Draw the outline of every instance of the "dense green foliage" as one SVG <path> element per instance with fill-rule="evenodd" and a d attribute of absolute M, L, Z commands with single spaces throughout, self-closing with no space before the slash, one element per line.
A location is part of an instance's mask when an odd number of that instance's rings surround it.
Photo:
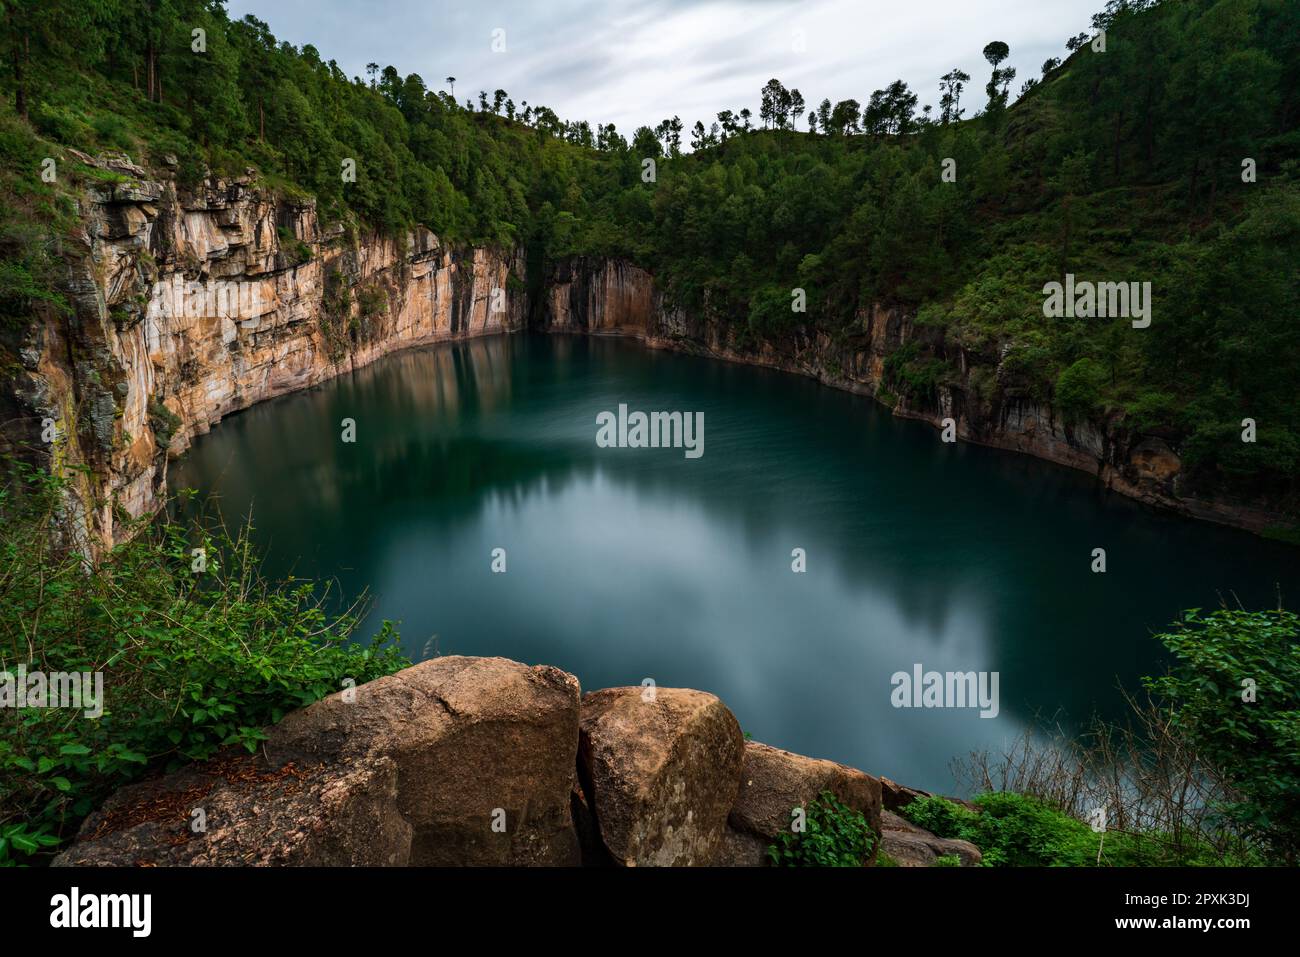
<path fill-rule="evenodd" d="M 985 852 L 985 865 L 1078 865 L 1092 863 L 1119 865 L 1294 865 L 1300 858 L 1300 616 L 1288 611 L 1221 610 L 1208 614 L 1194 608 L 1157 638 L 1173 656 L 1166 674 L 1143 679 L 1149 698 L 1128 698 L 1136 725 L 1098 721 L 1072 740 L 1027 737 L 992 762 L 979 753 L 956 769 L 975 789 L 988 792 L 976 799 L 977 812 L 940 798 L 919 799 L 903 811 L 910 820 L 943 836 L 970 840 Z M 1104 840 L 1083 823 L 1103 808 L 1108 826 Z"/>
<path fill-rule="evenodd" d="M 434 225 L 449 239 L 513 242 L 529 216 L 524 194 L 537 178 L 522 171 L 542 166 L 540 141 L 531 129 L 457 107 L 449 97 L 429 93 L 417 75 L 401 79 L 391 66 L 369 84 L 351 81 L 309 45 L 299 49 L 278 42 L 256 18 L 230 22 L 222 4 L 200 0 L 69 0 L 62 2 L 19 0 L 5 4 L 5 53 L 14 70 L 5 83 L 17 109 L 50 141 L 85 148 L 122 150 L 157 165 L 169 153 L 178 160 L 181 181 L 198 182 L 206 165 L 220 173 L 241 175 L 252 164 L 271 185 L 290 193 L 316 195 L 326 219 L 350 216 L 387 230 L 420 222 Z M 345 184 L 340 172 L 345 157 L 357 161 L 356 182 Z M 202 50 L 196 50 L 195 30 L 203 30 Z"/>
<path fill-rule="evenodd" d="M 976 811 L 940 797 L 918 798 L 901 810 L 903 817 L 941 837 L 965 840 L 977 846 L 983 854 L 982 866 L 1216 866 L 1250 862 L 1225 860 L 1207 847 L 1196 847 L 1175 855 L 1160 835 L 1112 831 L 1095 833 L 1090 826 L 1034 798 L 1009 792 L 992 792 L 975 798 Z"/>
<path fill-rule="evenodd" d="M 347 678 L 359 684 L 404 666 L 388 623 L 368 646 L 345 642 L 357 624 L 356 613 L 330 613 L 318 588 L 306 581 L 263 581 L 245 530 L 233 541 L 218 527 L 154 523 L 91 570 L 74 551 L 53 544 L 62 495 L 60 484 L 18 465 L 0 494 L 0 601 L 6 610 L 0 618 L 0 671 L 103 672 L 103 716 L 87 717 L 84 708 L 0 708 L 0 864 L 21 861 L 71 836 L 80 822 L 109 792 L 150 769 L 211 756 L 226 745 L 256 750 L 264 725 L 277 721 L 286 712 L 339 690 Z M 207 567 L 194 571 L 200 547 Z"/>
<path fill-rule="evenodd" d="M 864 816 L 841 802 L 830 791 L 825 791 L 805 808 L 804 829 L 783 831 L 766 852 L 775 866 L 803 867 L 860 867 L 868 863 L 875 841 L 875 835 Z"/>
<path fill-rule="evenodd" d="M 1110 0 L 1091 26 L 1107 31 L 1104 53 L 1079 35 L 1011 100 L 1006 43 L 988 42 L 987 103 L 972 111 L 972 78 L 958 69 L 936 79 L 940 108 L 933 112 L 903 81 L 805 111 L 804 95 L 772 79 L 763 89 L 758 129 L 746 107 L 695 125 L 687 155 L 678 116 L 625 136 L 495 92 L 462 100 L 390 65 L 350 79 L 314 48 L 278 42 L 255 17 L 232 22 L 216 0 L 10 0 L 0 36 L 9 67 L 2 84 L 15 112 L 31 122 L 0 128 L 0 166 L 13 198 L 0 201 L 0 310 L 17 315 L 60 295 L 49 281 L 58 244 L 33 235 L 31 224 L 69 209 L 37 175 L 41 156 L 62 154 L 53 144 L 120 150 L 154 164 L 175 156 L 182 181 L 254 167 L 267 184 L 291 195 L 314 194 L 325 219 L 390 231 L 421 222 L 449 240 L 526 245 L 534 285 L 552 259 L 577 254 L 625 255 L 652 269 L 668 292 L 693 314 L 732 324 L 744 342 L 820 330 L 845 341 L 859 333 L 861 311 L 875 304 L 903 305 L 932 333 L 887 370 L 886 393 L 924 403 L 942 386 L 960 385 L 973 412 L 997 396 L 1055 400 L 1067 422 L 1109 419 L 1170 440 L 1184 460 L 1187 489 L 1236 494 L 1294 510 L 1300 469 L 1300 407 L 1292 400 L 1300 369 L 1300 277 L 1300 7 L 1291 0 Z M 1154 324 L 1137 331 L 1124 319 L 1046 319 L 1041 288 L 1068 273 L 1082 280 L 1151 282 Z M 1258 441 L 1241 442 L 1242 418 L 1256 420 Z M 806 313 L 791 309 L 796 287 L 807 294 Z M 348 158 L 357 164 L 355 183 L 339 175 Z"/>
<path fill-rule="evenodd" d="M 759 337 L 815 327 L 851 341 L 859 311 L 879 302 L 913 308 L 932 335 L 917 337 L 912 355 L 893 357 L 885 377 L 890 393 L 925 402 L 940 385 L 959 385 L 959 368 L 974 366 L 966 401 L 977 410 L 995 386 L 1005 395 L 1057 401 L 1068 421 L 1123 417 L 1135 430 L 1164 436 L 1182 453 L 1190 486 L 1295 500 L 1300 414 L 1292 385 L 1300 376 L 1300 270 L 1300 163 L 1296 75 L 1300 54 L 1300 13 L 1295 4 L 1252 0 L 1189 1 L 1107 15 L 1107 52 L 1082 47 L 1009 108 L 960 123 L 910 121 L 911 136 L 773 133 L 737 137 L 667 165 L 627 244 L 691 310 L 728 319 Z M 1153 326 L 1134 330 L 1126 319 L 1045 319 L 1042 287 L 1068 273 L 1089 281 L 1151 282 Z M 1244 417 L 1267 423 L 1254 444 L 1240 441 Z M 793 287 L 807 291 L 808 314 L 791 312 Z M 1258 181 L 1243 183 L 1243 158 L 1257 162 Z M 944 158 L 955 159 L 956 183 L 941 179 Z"/>
<path fill-rule="evenodd" d="M 693 315 L 731 326 L 742 343 L 820 332 L 852 344 L 873 305 L 898 305 L 915 315 L 919 334 L 885 360 L 883 397 L 926 404 L 950 386 L 976 411 L 999 396 L 1049 401 L 1070 424 L 1107 420 L 1169 440 L 1183 458 L 1186 485 L 1296 507 L 1300 469 L 1300 268 L 1300 5 L 1291 0 L 1111 0 L 1091 25 L 1107 32 L 1104 53 L 1079 36 L 1012 100 L 1005 42 L 982 47 L 991 69 L 977 113 L 960 70 L 926 81 L 941 94 L 934 112 L 902 81 L 813 107 L 774 78 L 760 92 L 759 129 L 745 108 L 694 124 L 687 155 L 678 116 L 625 136 L 495 92 L 462 101 L 390 66 L 350 79 L 314 48 L 278 42 L 257 18 L 231 21 L 218 0 L 3 0 L 4 109 L 0 110 L 0 379 L 32 315 L 67 312 L 61 259 L 75 238 L 77 186 L 114 176 L 80 163 L 65 148 L 122 152 L 195 186 L 209 173 L 255 176 L 287 197 L 315 197 L 323 220 L 392 233 L 422 223 L 449 241 L 526 247 L 532 284 L 563 256 L 623 255 L 653 270 L 669 296 Z M 96 721 L 47 710 L 6 711 L 0 761 L 0 861 L 53 846 L 106 791 L 149 767 L 209 755 L 221 745 L 255 746 L 259 726 L 353 678 L 360 683 L 401 663 L 383 633 L 370 651 L 341 643 L 357 622 L 325 613 L 309 583 L 262 583 L 246 541 L 207 532 L 208 571 L 189 573 L 193 531 L 164 524 L 116 550 L 92 573 L 47 538 L 60 493 L 30 476 L 0 497 L 1 664 L 108 672 L 109 711 Z M 1300 647 L 1292 613 L 1193 612 L 1163 640 L 1179 661 L 1171 675 L 1150 682 L 1191 744 L 1227 774 L 1244 799 L 1223 811 L 1281 860 L 1300 855 Z M 978 814 L 933 798 L 908 808 L 917 824 L 979 844 L 988 864 L 1095 864 L 1144 863 L 1207 863 L 1198 850 L 1171 862 L 1157 836 L 1106 835 L 1027 797 L 984 795 Z M 1127 319 L 1045 319 L 1041 289 L 1069 272 L 1082 280 L 1151 282 L 1152 327 L 1134 330 Z M 810 807 L 806 834 L 785 834 L 769 852 L 779 864 L 859 864 L 871 851 L 864 820 L 825 794 Z M 321 320 L 331 349 L 344 350 L 351 291 L 331 273 Z M 279 238 L 295 263 L 314 254 L 286 228 Z M 1240 441 L 1243 418 L 1258 423 L 1258 442 Z M 1256 682 L 1257 701 L 1241 701 L 1245 678 Z M 41 178 L 48 157 L 58 161 L 57 180 Z M 156 429 L 168 429 L 166 408 L 155 402 Z M 795 289 L 806 294 L 806 312 L 791 308 Z M 355 291 L 364 313 L 375 292 Z"/>
<path fill-rule="evenodd" d="M 1300 617 L 1289 611 L 1254 612 L 1222 610 L 1206 615 L 1191 609 L 1172 631 L 1157 636 L 1177 659 L 1169 674 L 1146 682 L 1168 708 L 1171 724 L 1203 758 L 1215 765 L 1243 799 L 1221 810 L 1264 845 L 1275 859 L 1294 865 L 1300 858 Z"/>

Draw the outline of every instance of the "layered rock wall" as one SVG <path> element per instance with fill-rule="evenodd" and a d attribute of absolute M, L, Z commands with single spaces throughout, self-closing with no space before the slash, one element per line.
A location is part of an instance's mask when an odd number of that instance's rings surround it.
<path fill-rule="evenodd" d="M 1177 452 L 1161 437 L 1131 433 L 1119 418 L 1096 422 L 1067 423 L 1052 405 L 1017 391 L 1013 377 L 999 361 L 992 364 L 944 341 L 941 331 L 916 325 L 913 316 L 897 308 L 862 309 L 851 326 L 835 337 L 823 332 L 798 330 L 778 342 L 741 340 L 733 324 L 687 314 L 668 301 L 650 273 L 626 261 L 578 258 L 556 265 L 545 279 L 542 301 L 534 306 L 535 326 L 548 332 L 630 336 L 654 348 L 664 348 L 803 374 L 831 386 L 880 398 L 898 416 L 926 421 L 939 428 L 948 417 L 955 422 L 957 438 L 973 443 L 1025 453 L 1095 475 L 1106 487 L 1130 497 L 1190 516 L 1257 531 L 1292 521 L 1263 505 L 1210 500 L 1185 493 L 1184 471 Z M 910 343 L 946 360 L 958 374 L 938 386 L 933 396 L 915 400 L 888 393 L 885 361 Z"/>
<path fill-rule="evenodd" d="M 248 177 L 213 181 L 193 190 L 120 159 L 79 158 L 102 176 L 82 189 L 81 230 L 64 245 L 71 316 L 38 315 L 17 348 L 19 366 L 8 389 L 13 423 L 4 436 L 10 450 L 45 452 L 56 466 L 88 465 L 69 498 L 75 532 L 92 553 L 122 538 L 130 519 L 151 514 L 165 501 L 167 460 L 225 416 L 257 402 L 313 385 L 400 348 L 521 328 L 525 314 L 523 260 L 518 251 L 455 247 L 422 228 L 398 238 L 352 234 L 339 225 L 325 228 L 312 201 L 285 199 Z"/>
<path fill-rule="evenodd" d="M 545 331 L 634 337 L 650 345 L 804 374 L 831 386 L 876 396 L 900 416 L 941 424 L 951 417 L 962 440 L 1026 453 L 1090 473 L 1114 491 L 1183 514 L 1259 531 L 1291 520 L 1262 505 L 1210 500 L 1186 493 L 1181 459 L 1161 437 L 1131 433 L 1120 419 L 1068 424 L 1050 404 L 1023 393 L 997 358 L 972 356 L 898 308 L 866 308 L 836 337 L 805 327 L 777 341 L 741 339 L 734 324 L 686 313 L 669 302 L 650 273 L 624 260 L 572 258 L 528 279 L 522 250 L 451 246 L 423 228 L 394 239 L 323 225 L 313 201 L 285 198 L 247 176 L 184 189 L 168 171 L 148 172 L 122 158 L 78 157 L 99 175 L 81 186 L 80 230 L 64 244 L 70 316 L 44 309 L 17 342 L 0 395 L 0 451 L 42 456 L 74 482 L 67 499 L 73 533 L 92 555 L 129 534 L 131 520 L 154 513 L 166 499 L 167 462 L 223 417 L 265 399 L 311 386 L 398 349 L 446 340 L 519 330 L 530 324 Z M 886 361 L 913 344 L 956 370 L 923 399 L 889 394 Z"/>

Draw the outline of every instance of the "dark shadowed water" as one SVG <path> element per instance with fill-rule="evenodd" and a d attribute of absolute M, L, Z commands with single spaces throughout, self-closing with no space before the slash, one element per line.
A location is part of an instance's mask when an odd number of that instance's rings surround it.
<path fill-rule="evenodd" d="M 315 389 L 257 406 L 222 423 L 173 468 L 172 486 L 219 494 L 228 520 L 253 512 L 256 537 L 268 551 L 271 571 L 337 578 L 349 594 L 368 587 L 375 598 L 367 635 L 383 617 L 399 620 L 405 648 L 416 661 L 433 654 L 499 655 L 568 669 L 589 689 L 644 682 L 704 689 L 720 695 L 753 738 L 809 755 L 835 759 L 921 787 L 951 790 L 950 759 L 1009 741 L 1039 714 L 1075 720 L 1118 710 L 1117 680 L 1131 687 L 1162 664 L 1153 633 L 1189 606 L 1214 606 L 1234 593 L 1246 605 L 1270 605 L 1300 592 L 1295 550 L 1240 533 L 1161 514 L 1099 489 L 1088 476 L 1015 454 L 941 442 L 932 427 L 895 419 L 875 403 L 784 374 L 660 352 L 617 340 L 527 336 L 484 340 L 399 354 Z M 704 412 L 705 453 L 689 460 L 680 449 L 598 448 L 596 416 L 622 403 L 634 410 Z M 999 673 L 1000 714 L 987 720 L 972 709 L 895 709 L 890 676 L 920 663 L 926 670 Z M 1108 572 L 1091 572 L 1092 550 L 1106 548 Z M 356 443 L 341 442 L 342 419 L 356 421 Z M 795 547 L 807 551 L 806 573 L 790 570 Z M 506 573 L 492 573 L 492 552 L 506 548 Z"/>

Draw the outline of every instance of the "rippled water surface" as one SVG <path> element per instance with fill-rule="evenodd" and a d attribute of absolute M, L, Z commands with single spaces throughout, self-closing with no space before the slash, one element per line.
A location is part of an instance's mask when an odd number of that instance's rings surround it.
<path fill-rule="evenodd" d="M 719 694 L 753 738 L 806 754 L 832 758 L 918 786 L 951 791 L 950 759 L 1011 739 L 1038 715 L 1077 719 L 1118 710 L 1117 681 L 1131 687 L 1162 664 L 1151 634 L 1187 606 L 1212 606 L 1233 593 L 1249 606 L 1300 593 L 1295 550 L 1241 533 L 1170 517 L 1100 490 L 1089 477 L 1020 455 L 940 442 L 933 428 L 895 419 L 872 402 L 784 374 L 643 349 L 630 341 L 521 335 L 400 353 L 307 392 L 268 402 L 224 421 L 173 467 L 172 485 L 218 494 L 228 520 L 251 513 L 271 571 L 335 578 L 349 594 L 369 587 L 374 600 L 368 631 L 383 617 L 399 620 L 405 648 L 414 659 L 440 654 L 499 655 L 571 670 L 587 689 L 643 682 L 703 689 Z M 928 670 L 998 672 L 1001 713 L 984 720 L 973 710 L 894 709 L 890 676 L 918 663 Z M 634 409 L 704 412 L 705 454 L 692 460 L 676 449 L 598 448 L 596 415 L 622 403 Z M 1107 549 L 1107 574 L 1089 571 L 1095 547 Z M 507 573 L 491 573 L 491 551 L 506 548 Z M 791 573 L 791 550 L 806 550 L 807 573 Z M 357 421 L 357 442 L 340 441 L 343 418 Z"/>

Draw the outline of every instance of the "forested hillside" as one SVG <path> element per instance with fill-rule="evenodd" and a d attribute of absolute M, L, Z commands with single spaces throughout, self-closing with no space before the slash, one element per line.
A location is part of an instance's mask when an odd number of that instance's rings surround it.
<path fill-rule="evenodd" d="M 650 269 L 681 307 L 733 326 L 754 342 L 812 328 L 851 337 L 859 309 L 874 303 L 902 306 L 945 343 L 942 350 L 915 345 L 893 358 L 887 371 L 892 394 L 923 399 L 956 375 L 954 354 L 981 372 L 983 388 L 1048 400 L 1067 420 L 1122 421 L 1179 449 L 1192 488 L 1264 500 L 1294 514 L 1300 468 L 1300 326 L 1300 5 L 1291 0 L 1113 0 L 1079 33 L 1031 79 L 1003 67 L 1009 51 L 995 37 L 973 38 L 989 62 L 989 76 L 913 77 L 873 91 L 793 91 L 774 78 L 747 103 L 690 124 L 676 115 L 627 135 L 526 102 L 527 91 L 457 91 L 452 77 L 429 80 L 373 63 L 366 77 L 348 77 L 319 50 L 279 42 L 255 18 L 234 21 L 212 0 L 10 0 L 4 3 L 0 306 L 7 341 L 40 301 L 60 308 L 59 261 L 76 216 L 68 180 L 95 174 L 62 149 L 118 150 L 155 167 L 172 160 L 183 183 L 253 170 L 272 189 L 316 196 L 322 216 L 357 230 L 400 231 L 418 222 L 453 242 L 526 246 L 533 264 L 574 255 L 625 256 Z M 1043 286 L 1068 274 L 1091 281 L 1152 283 L 1152 325 L 1134 330 L 1127 318 L 1045 319 Z M 67 174 L 49 183 L 40 174 L 48 156 Z M 1244 417 L 1258 423 L 1258 441 L 1240 441 Z M 791 309 L 795 289 L 804 291 L 806 310 Z M 356 163 L 355 181 L 339 174 L 348 159 Z"/>

